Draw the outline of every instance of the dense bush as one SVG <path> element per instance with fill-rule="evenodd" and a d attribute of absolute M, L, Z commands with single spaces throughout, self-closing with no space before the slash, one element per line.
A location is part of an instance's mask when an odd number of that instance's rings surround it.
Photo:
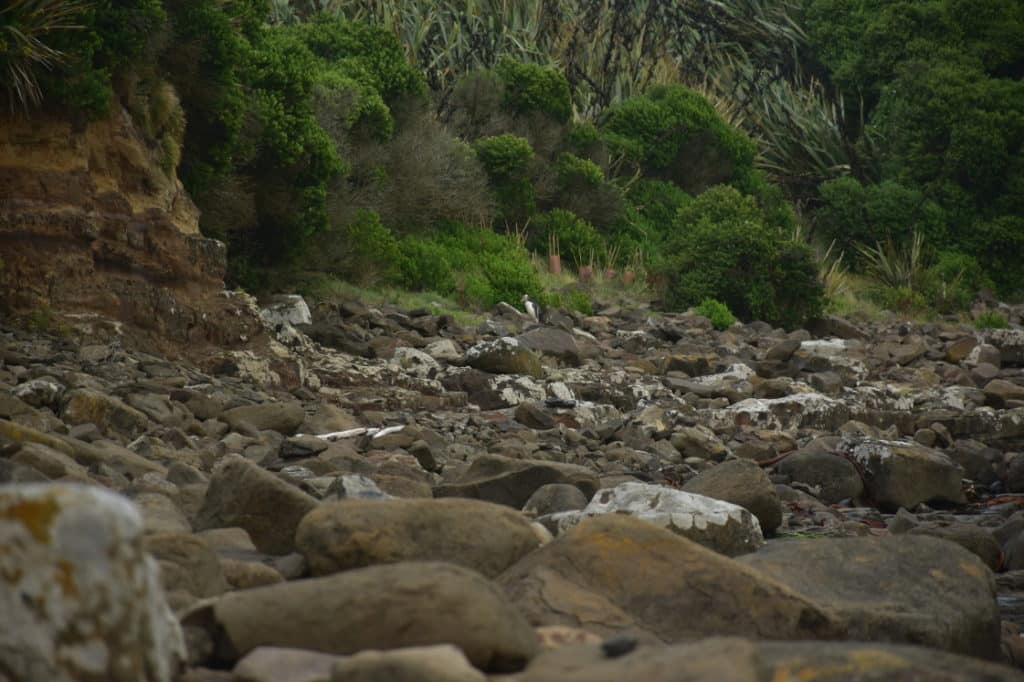
<path fill-rule="evenodd" d="M 265 15 L 265 2 L 242 2 L 226 5 L 210 0 L 164 0 L 170 14 L 171 35 L 174 47 L 163 52 L 160 58 L 161 68 L 169 75 L 183 102 L 187 121 L 180 174 L 185 187 L 197 197 L 210 188 L 215 178 L 229 173 L 233 168 L 247 104 L 242 72 L 251 49 L 249 38 L 255 36 L 254 16 Z M 237 30 L 239 23 L 248 30 Z"/>
<path fill-rule="evenodd" d="M 695 314 L 708 318 L 716 330 L 723 331 L 727 329 L 738 321 L 725 304 L 711 298 L 705 298 L 694 310 Z"/>
<path fill-rule="evenodd" d="M 992 310 L 985 310 L 980 313 L 975 321 L 975 326 L 979 329 L 1004 329 L 1009 327 L 1008 321 L 1005 315 L 998 311 Z"/>
<path fill-rule="evenodd" d="M 734 314 L 745 320 L 760 319 L 773 323 L 794 326 L 819 313 L 822 305 L 821 286 L 817 279 L 817 269 L 807 247 L 787 243 L 781 234 L 765 225 L 764 215 L 754 200 L 727 186 L 720 186 L 708 190 L 680 209 L 676 221 L 676 233 L 667 245 L 663 274 L 667 284 L 664 300 L 670 309 L 684 310 L 706 298 L 713 298 L 725 303 Z"/>
<path fill-rule="evenodd" d="M 462 222 L 472 224 L 490 224 L 494 214 L 494 201 L 487 176 L 471 147 L 455 137 L 434 118 L 428 109 L 418 108 L 400 113 L 394 136 L 386 142 L 367 140 L 349 145 L 347 156 L 353 171 L 331 184 L 329 200 L 330 221 L 345 225 L 357 209 L 376 210 L 384 223 L 402 235 L 426 230 L 445 222 Z"/>
<path fill-rule="evenodd" d="M 628 99 L 608 110 L 603 116 L 601 129 L 612 153 L 621 155 L 648 176 L 670 180 L 688 192 L 697 193 L 715 184 L 745 181 L 752 171 L 756 147 L 746 135 L 728 125 L 703 96 L 682 86 L 656 86 L 644 95 Z"/>
<path fill-rule="evenodd" d="M 992 289 L 993 283 L 975 258 L 959 252 L 945 251 L 937 254 L 935 261 L 923 274 L 922 290 L 934 307 L 941 312 L 950 312 L 967 309 L 982 289 Z"/>
<path fill-rule="evenodd" d="M 845 253 L 849 263 L 858 266 L 864 264 L 857 257 L 856 245 L 873 245 L 891 240 L 897 243 L 908 243 L 915 233 L 922 235 L 930 248 L 941 248 L 948 242 L 944 212 L 937 204 L 925 198 L 921 192 L 889 180 L 875 185 L 864 185 L 852 178 L 847 177 L 823 183 L 819 190 L 824 203 L 816 215 L 816 233 L 820 240 L 827 244 L 834 241 L 837 248 Z"/>
<path fill-rule="evenodd" d="M 534 64 L 522 63 L 504 57 L 494 70 L 505 86 L 504 93 L 506 106 L 518 114 L 539 112 L 563 124 L 568 122 L 572 114 L 572 107 L 568 82 L 563 74 L 555 69 Z"/>
<path fill-rule="evenodd" d="M 502 301 L 516 304 L 525 293 L 538 300 L 542 299 L 542 287 L 528 253 L 512 239 L 485 229 L 451 223 L 432 235 L 423 237 L 405 237 L 400 246 L 398 282 L 411 289 L 436 291 L 443 294 L 458 293 L 464 302 L 487 307 Z"/>
<path fill-rule="evenodd" d="M 534 216 L 530 226 L 527 244 L 531 250 L 540 253 L 547 253 L 551 244 L 555 241 L 564 260 L 576 267 L 586 265 L 603 256 L 606 249 L 604 240 L 594 227 L 571 212 L 563 209 L 554 209 L 552 211 Z"/>
<path fill-rule="evenodd" d="M 488 176 L 499 206 L 499 216 L 507 222 L 523 222 L 535 209 L 535 199 L 533 187 L 529 176 L 531 164 L 535 157 L 534 152 L 528 141 L 524 138 L 509 134 L 482 138 L 474 143 L 474 149 L 476 155 Z"/>
<path fill-rule="evenodd" d="M 892 182 L 930 202 L 944 213 L 945 232 L 943 241 L 923 230 L 934 247 L 955 249 L 971 255 L 992 275 L 999 293 L 1011 296 L 1024 290 L 1024 267 L 1019 258 L 1012 262 L 1003 255 L 1022 241 L 1017 227 L 1006 228 L 1024 213 L 1024 62 L 1024 3 L 995 0 L 808 0 L 804 21 L 809 39 L 809 57 L 822 75 L 845 94 L 848 148 L 856 151 L 860 161 L 852 169 L 861 181 Z M 892 237 L 907 240 L 908 226 Z M 916 221 L 933 222 L 928 216 L 916 216 Z M 927 206 L 911 199 L 906 205 Z"/>
<path fill-rule="evenodd" d="M 455 291 L 456 281 L 454 273 L 448 258 L 447 250 L 441 243 L 428 239 L 408 237 L 401 241 L 399 248 L 398 272 L 396 283 L 405 288 L 413 290 L 433 291 L 446 296 Z"/>
<path fill-rule="evenodd" d="M 167 16 L 161 0 L 97 0 L 88 4 L 85 12 L 75 17 L 74 22 L 81 29 L 55 33 L 49 41 L 50 46 L 64 53 L 65 58 L 59 69 L 39 72 L 39 81 L 47 103 L 57 110 L 71 113 L 77 118 L 93 119 L 102 117 L 108 113 L 115 94 L 114 87 L 115 80 L 134 72 L 151 70 L 156 60 L 156 54 L 165 41 Z"/>
<path fill-rule="evenodd" d="M 578 191 L 588 188 L 599 187 L 605 180 L 603 171 L 600 166 L 588 159 L 584 159 L 567 152 L 559 156 L 556 163 L 556 171 L 562 190 Z"/>

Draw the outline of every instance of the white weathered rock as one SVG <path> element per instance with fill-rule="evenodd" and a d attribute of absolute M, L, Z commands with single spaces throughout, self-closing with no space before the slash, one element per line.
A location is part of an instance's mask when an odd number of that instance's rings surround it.
<path fill-rule="evenodd" d="M 587 518 L 607 514 L 624 514 L 648 521 L 724 554 L 732 556 L 754 551 L 765 543 L 758 520 L 747 510 L 737 505 L 696 494 L 663 486 L 637 482 L 625 482 L 613 488 L 598 491 L 584 510 L 564 512 L 547 517 L 548 527 L 560 534 Z"/>
<path fill-rule="evenodd" d="M 461 353 L 453 341 L 449 339 L 441 339 L 427 345 L 423 350 L 434 359 L 439 361 L 454 362 L 461 358 Z"/>
<path fill-rule="evenodd" d="M 12 390 L 13 395 L 28 404 L 37 407 L 54 406 L 65 392 L 66 387 L 58 382 L 48 378 L 42 377 L 27 381 L 16 386 Z"/>
<path fill-rule="evenodd" d="M 411 347 L 400 347 L 395 350 L 394 356 L 389 363 L 409 374 L 424 379 L 429 378 L 441 369 L 436 359 L 425 352 Z"/>
<path fill-rule="evenodd" d="M 312 319 L 310 309 L 302 297 L 298 295 L 282 295 L 276 297 L 266 306 L 260 312 L 261 317 L 270 324 L 274 326 L 285 323 L 292 325 L 303 324 L 312 324 Z"/>
<path fill-rule="evenodd" d="M 851 410 L 844 402 L 830 398 L 818 393 L 809 392 L 794 394 L 774 399 L 749 398 L 710 413 L 709 420 L 711 427 L 717 429 L 725 429 L 737 426 L 752 426 L 763 429 L 786 431 L 810 427 L 833 430 L 849 419 Z"/>
<path fill-rule="evenodd" d="M 156 563 L 143 552 L 143 520 L 129 500 L 99 488 L 64 484 L 36 484 L 0 487 L 0 611 L 4 625 L 0 630 L 0 669 L 17 680 L 59 682 L 86 680 L 129 680 L 143 682 L 169 682 L 175 678 L 186 653 L 181 630 L 163 596 Z"/>

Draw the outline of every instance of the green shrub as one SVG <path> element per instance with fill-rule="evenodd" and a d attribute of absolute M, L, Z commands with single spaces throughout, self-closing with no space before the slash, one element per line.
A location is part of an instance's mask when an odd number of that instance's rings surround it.
<path fill-rule="evenodd" d="M 823 183 L 819 189 L 824 204 L 816 216 L 815 231 L 824 243 L 836 242 L 836 248 L 846 253 L 855 269 L 859 270 L 866 265 L 866 260 L 858 255 L 856 244 L 872 245 L 891 241 L 897 244 L 909 243 L 915 233 L 923 236 L 925 243 L 934 248 L 941 248 L 947 241 L 945 214 L 937 204 L 926 199 L 921 192 L 890 181 L 874 185 L 863 185 L 853 178 L 846 177 Z"/>
<path fill-rule="evenodd" d="M 826 300 L 824 288 L 819 275 L 819 268 L 812 249 L 805 243 L 790 241 L 783 241 L 778 244 L 772 277 L 773 283 L 775 316 L 771 321 L 787 328 L 797 328 L 806 321 L 819 315 L 825 306 Z"/>
<path fill-rule="evenodd" d="M 865 292 L 865 297 L 870 301 L 885 309 L 902 313 L 910 313 L 928 311 L 928 301 L 923 293 L 908 286 L 889 286 L 881 284 L 876 284 L 868 288 Z"/>
<path fill-rule="evenodd" d="M 167 73 L 181 97 L 187 122 L 180 176 L 187 190 L 196 197 L 209 189 L 214 179 L 232 170 L 247 105 L 241 72 L 251 49 L 243 34 L 236 27 L 237 16 L 230 11 L 242 8 L 244 3 L 224 5 L 213 0 L 165 0 L 165 6 L 169 9 L 174 47 L 163 52 L 160 59 L 161 68 Z"/>
<path fill-rule="evenodd" d="M 727 329 L 737 322 L 736 318 L 725 304 L 711 298 L 705 298 L 701 302 L 694 310 L 695 314 L 705 317 L 711 321 L 713 326 L 716 330 L 723 331 Z"/>
<path fill-rule="evenodd" d="M 963 250 L 976 258 L 995 285 L 998 292 L 1004 296 L 1017 298 L 1024 294 L 1024 261 L 1020 256 L 1024 251 L 1024 216 L 1005 215 L 991 220 L 980 220 L 965 234 L 959 240 L 963 245 Z"/>
<path fill-rule="evenodd" d="M 570 153 L 561 153 L 558 158 L 556 164 L 556 171 L 560 185 L 564 189 L 576 189 L 598 187 L 604 183 L 604 174 L 601 168 L 591 160 L 578 157 Z"/>
<path fill-rule="evenodd" d="M 693 91 L 678 85 L 654 87 L 645 95 L 628 99 L 606 111 L 600 127 L 612 152 L 621 155 L 650 177 L 668 179 L 688 192 L 695 193 L 717 184 L 744 181 L 752 171 L 756 147 L 746 135 L 728 125 L 705 98 Z"/>
<path fill-rule="evenodd" d="M 505 105 L 517 113 L 540 112 L 560 123 L 568 122 L 572 114 L 572 109 L 569 85 L 564 75 L 555 69 L 534 64 L 516 62 L 508 58 L 503 58 L 494 69 L 505 85 Z"/>
<path fill-rule="evenodd" d="M 360 22 L 350 22 L 339 19 L 331 13 L 323 12 L 310 21 L 293 25 L 285 28 L 299 36 L 321 63 L 344 73 L 366 87 L 378 93 L 387 103 L 394 103 L 400 97 L 425 95 L 426 87 L 424 79 L 420 71 L 410 66 L 402 46 L 391 32 L 383 28 Z"/>
<path fill-rule="evenodd" d="M 447 256 L 447 250 L 443 245 L 432 240 L 409 236 L 403 239 L 399 245 L 397 283 L 406 289 L 422 291 L 433 291 L 443 295 L 451 294 L 456 288 L 456 280 Z"/>
<path fill-rule="evenodd" d="M 349 253 L 349 262 L 346 274 L 355 282 L 366 284 L 391 279 L 397 269 L 400 257 L 399 245 L 389 229 L 382 224 L 376 212 L 367 210 L 358 212 L 355 219 L 344 231 L 344 241 Z"/>
<path fill-rule="evenodd" d="M 524 177 L 528 172 L 530 164 L 534 158 L 534 152 L 528 141 L 524 138 L 509 134 L 483 138 L 475 142 L 474 147 L 477 156 L 491 180 L 496 183 L 502 183 Z"/>
<path fill-rule="evenodd" d="M 978 262 L 974 257 L 958 252 L 945 251 L 938 254 L 934 263 L 925 272 L 922 290 L 930 304 L 941 312 L 950 312 L 967 309 L 982 289 L 990 289 L 993 285 Z"/>
<path fill-rule="evenodd" d="M 457 291 L 463 303 L 489 307 L 500 301 L 517 304 L 524 293 L 538 300 L 543 290 L 527 251 L 511 239 L 488 230 L 451 222 L 433 234 L 425 237 L 407 237 L 401 241 L 397 282 L 406 288 L 435 291 L 446 295 Z"/>
<path fill-rule="evenodd" d="M 557 239 L 559 250 L 565 261 L 575 267 L 590 264 L 592 259 L 604 253 L 606 247 L 604 239 L 591 224 L 581 219 L 571 212 L 563 209 L 554 209 L 546 213 L 533 216 L 527 244 L 532 251 L 546 253 L 553 237 Z"/>
<path fill-rule="evenodd" d="M 573 290 L 566 293 L 564 297 L 564 303 L 569 309 L 574 310 L 584 315 L 589 316 L 594 314 L 593 303 L 591 297 L 585 291 Z"/>
<path fill-rule="evenodd" d="M 759 319 L 792 327 L 820 313 L 822 302 L 822 288 L 817 276 L 817 268 L 807 247 L 790 243 L 776 231 L 765 226 L 763 214 L 752 197 L 743 197 L 735 188 L 720 185 L 705 192 L 679 210 L 676 222 L 676 232 L 666 245 L 664 262 L 660 265 L 660 274 L 666 283 L 665 303 L 669 309 L 684 310 L 708 297 L 724 302 L 741 320 Z"/>
<path fill-rule="evenodd" d="M 986 309 L 980 313 L 975 321 L 975 326 L 979 329 L 1004 329 L 1009 327 L 1008 319 L 1005 315 L 996 310 Z"/>
<path fill-rule="evenodd" d="M 535 194 L 528 174 L 535 155 L 528 141 L 524 138 L 509 134 L 487 137 L 475 141 L 474 150 L 478 159 L 486 172 L 498 203 L 499 217 L 507 221 L 518 222 L 523 220 L 532 213 L 535 207 Z"/>
<path fill-rule="evenodd" d="M 156 51 L 161 45 L 165 34 L 167 17 L 161 0 L 98 0 L 87 4 L 87 11 L 75 17 L 74 22 L 81 29 L 54 33 L 50 46 L 67 55 L 59 67 L 39 74 L 39 84 L 47 102 L 59 110 L 92 119 L 103 118 L 109 111 L 114 95 L 114 82 L 127 73 L 151 70 L 156 61 Z"/>
<path fill-rule="evenodd" d="M 536 298 L 541 293 L 541 286 L 536 272 L 527 254 L 511 248 L 501 253 L 487 254 L 483 260 L 483 271 L 491 289 L 489 298 L 477 301 L 485 306 L 492 306 L 501 301 L 518 305 L 523 294 Z"/>

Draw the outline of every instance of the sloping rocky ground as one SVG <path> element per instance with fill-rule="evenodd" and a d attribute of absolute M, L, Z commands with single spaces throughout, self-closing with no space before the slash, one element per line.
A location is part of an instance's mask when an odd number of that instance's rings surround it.
<path fill-rule="evenodd" d="M 792 334 L 755 323 L 716 333 L 706 319 L 608 307 L 592 318 L 553 313 L 539 326 L 504 305 L 474 330 L 427 310 L 372 309 L 355 302 L 309 311 L 300 300 L 283 298 L 262 311 L 269 343 L 177 361 L 133 349 L 138 345 L 70 318 L 57 336 L 0 327 L 0 662 L 0 680 L 306 681 L 323 680 L 1016 680 L 1024 653 L 1016 622 L 1024 619 L 1024 392 L 1024 331 L 1016 308 L 1011 330 L 981 332 L 956 323 L 859 328 L 833 318 Z"/>

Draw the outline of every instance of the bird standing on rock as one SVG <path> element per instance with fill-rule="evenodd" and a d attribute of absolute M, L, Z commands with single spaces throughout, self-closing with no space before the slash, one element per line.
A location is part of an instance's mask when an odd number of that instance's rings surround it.
<path fill-rule="evenodd" d="M 542 310 L 540 305 L 534 301 L 526 294 L 524 294 L 521 299 L 526 312 L 535 322 L 539 323 L 541 322 Z"/>

